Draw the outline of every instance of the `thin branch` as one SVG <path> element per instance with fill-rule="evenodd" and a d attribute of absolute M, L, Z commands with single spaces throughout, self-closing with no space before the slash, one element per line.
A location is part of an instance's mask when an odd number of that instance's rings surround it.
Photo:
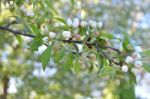
<path fill-rule="evenodd" d="M 16 21 L 13 21 L 9 23 L 4 27 L 8 27 L 14 24 L 18 24 L 17 23 Z"/>
<path fill-rule="evenodd" d="M 0 26 L 0 29 L 3 30 L 9 31 L 11 33 L 17 35 L 21 35 L 33 38 L 35 37 L 35 35 L 29 34 L 27 34 L 23 32 L 13 30 L 7 27 Z"/>

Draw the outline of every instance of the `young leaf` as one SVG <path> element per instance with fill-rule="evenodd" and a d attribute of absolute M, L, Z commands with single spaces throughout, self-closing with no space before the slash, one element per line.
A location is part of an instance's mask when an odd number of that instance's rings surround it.
<path fill-rule="evenodd" d="M 68 54 L 66 57 L 66 59 L 64 65 L 64 70 L 66 71 L 72 67 L 73 63 L 73 55 L 72 54 Z"/>
<path fill-rule="evenodd" d="M 63 23 L 66 24 L 66 21 L 62 18 L 55 17 L 57 18 L 54 18 L 58 21 Z"/>
<path fill-rule="evenodd" d="M 20 46 L 22 46 L 22 39 L 20 35 L 16 35 L 16 39 L 17 39 Z"/>
<path fill-rule="evenodd" d="M 80 65 L 78 61 L 76 60 L 74 60 L 73 65 L 73 67 L 76 73 L 79 73 L 80 71 L 81 66 Z"/>
<path fill-rule="evenodd" d="M 40 57 L 40 60 L 42 63 L 43 70 L 45 70 L 45 69 L 48 64 L 50 60 L 52 48 L 52 44 L 50 47 L 49 45 L 45 51 L 44 51 Z"/>
<path fill-rule="evenodd" d="M 42 45 L 42 37 L 41 36 L 37 36 L 32 40 L 31 44 L 29 44 L 32 51 L 38 50 L 38 47 Z"/>
<path fill-rule="evenodd" d="M 143 68 L 148 72 L 150 72 L 150 64 L 145 64 L 147 63 L 143 64 Z"/>
<path fill-rule="evenodd" d="M 148 50 L 144 50 L 142 53 L 143 55 L 150 56 L 150 49 L 146 49 Z"/>

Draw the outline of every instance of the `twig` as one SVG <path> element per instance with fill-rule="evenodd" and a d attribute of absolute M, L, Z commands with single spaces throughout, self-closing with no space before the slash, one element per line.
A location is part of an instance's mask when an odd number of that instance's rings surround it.
<path fill-rule="evenodd" d="M 29 34 L 27 34 L 23 32 L 13 30 L 7 27 L 4 27 L 0 26 L 0 29 L 3 30 L 9 31 L 11 33 L 17 35 L 21 35 L 33 38 L 35 37 L 35 35 Z"/>

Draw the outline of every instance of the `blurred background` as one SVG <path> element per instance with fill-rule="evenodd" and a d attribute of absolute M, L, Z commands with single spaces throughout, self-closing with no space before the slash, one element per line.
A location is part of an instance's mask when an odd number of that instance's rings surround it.
<path fill-rule="evenodd" d="M 71 71 L 63 72 L 61 66 L 59 66 L 51 60 L 51 62 L 44 72 L 41 64 L 38 60 L 38 55 L 42 52 L 44 48 L 40 46 L 39 51 L 33 53 L 28 47 L 26 41 L 31 39 L 24 37 L 23 45 L 19 46 L 17 41 L 15 37 L 11 34 L 0 30 L 0 99 L 6 99 L 6 97 L 9 99 L 119 99 L 119 92 L 123 91 L 120 87 L 120 83 L 118 79 L 111 80 L 104 78 L 98 77 L 97 73 L 94 72 L 90 73 L 87 71 L 81 71 L 81 73 L 77 74 Z M 84 20 L 90 20 L 90 19 L 99 21 L 99 20 L 103 21 L 104 25 L 104 30 L 108 32 L 116 34 L 120 34 L 122 31 L 126 31 L 131 37 L 141 45 L 143 49 L 150 47 L 149 38 L 150 40 L 150 0 L 74 0 L 49 0 L 50 3 L 57 12 L 59 16 L 66 18 L 72 18 L 76 17 L 80 18 Z M 36 4 L 36 0 L 0 0 L 0 26 L 8 23 L 13 15 L 17 15 L 23 18 L 28 21 L 33 19 L 29 19 L 23 15 L 19 11 L 21 5 L 32 5 L 32 2 Z M 135 93 L 136 99 L 150 99 L 150 74 L 145 72 L 141 69 L 137 69 L 133 71 L 136 75 L 137 84 L 135 88 Z M 47 9 L 37 9 L 33 11 L 37 16 L 33 18 L 38 19 L 45 21 L 52 17 L 51 14 L 47 6 Z M 48 6 L 46 0 L 43 0 L 44 4 Z M 22 28 L 22 26 L 16 26 L 15 28 Z M 146 60 L 149 61 L 149 59 Z"/>

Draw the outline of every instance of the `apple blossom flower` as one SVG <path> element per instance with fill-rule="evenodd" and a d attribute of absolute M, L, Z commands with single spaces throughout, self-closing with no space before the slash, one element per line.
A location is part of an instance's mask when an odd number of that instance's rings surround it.
<path fill-rule="evenodd" d="M 48 43 L 49 39 L 48 37 L 43 37 L 42 39 L 43 43 Z"/>
<path fill-rule="evenodd" d="M 96 28 L 96 21 L 90 20 L 89 22 L 89 26 L 92 28 Z"/>
<path fill-rule="evenodd" d="M 74 28 L 77 28 L 79 25 L 79 19 L 78 18 L 74 18 L 74 19 L 72 24 Z"/>
<path fill-rule="evenodd" d="M 64 38 L 69 39 L 71 36 L 71 32 L 69 31 L 63 31 L 62 34 Z"/>
<path fill-rule="evenodd" d="M 89 24 L 85 21 L 81 21 L 80 25 L 82 26 L 80 27 L 85 27 Z"/>
<path fill-rule="evenodd" d="M 71 19 L 67 19 L 66 23 L 67 23 L 68 26 L 72 26 L 73 23 Z"/>
<path fill-rule="evenodd" d="M 137 52 L 133 52 L 132 55 L 133 59 L 136 60 L 141 59 L 141 55 Z"/>
<path fill-rule="evenodd" d="M 103 24 L 100 20 L 97 24 L 98 29 L 99 28 L 102 28 Z"/>
<path fill-rule="evenodd" d="M 56 33 L 54 32 L 49 32 L 49 37 L 52 38 L 56 37 Z"/>
<path fill-rule="evenodd" d="M 133 58 L 131 56 L 127 56 L 125 60 L 126 63 L 130 63 L 133 62 Z"/>
<path fill-rule="evenodd" d="M 123 72 L 128 72 L 128 66 L 127 65 L 123 65 L 121 68 Z"/>
<path fill-rule="evenodd" d="M 141 67 L 142 65 L 142 61 L 135 61 L 134 64 L 135 67 Z"/>

